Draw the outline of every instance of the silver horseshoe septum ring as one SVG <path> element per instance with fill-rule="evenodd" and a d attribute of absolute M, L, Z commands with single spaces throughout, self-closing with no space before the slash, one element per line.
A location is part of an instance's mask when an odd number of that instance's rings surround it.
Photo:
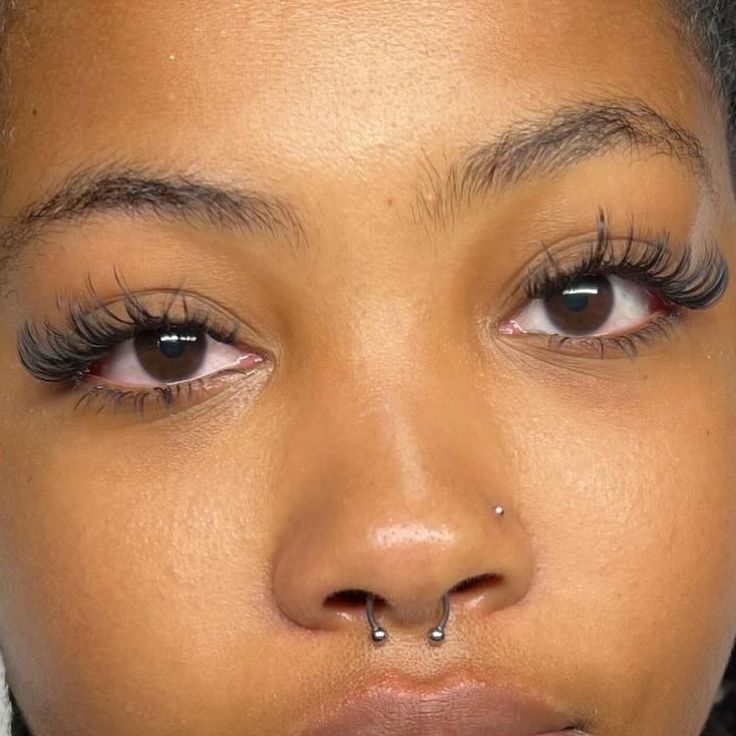
<path fill-rule="evenodd" d="M 449 592 L 442 597 L 442 612 L 440 620 L 437 625 L 428 632 L 428 639 L 430 643 L 435 645 L 440 644 L 445 640 L 445 628 L 449 619 L 450 609 Z M 371 637 L 374 643 L 379 644 L 384 643 L 388 637 L 387 631 L 379 625 L 375 617 L 374 610 L 374 603 L 375 595 L 371 593 L 368 596 L 366 604 L 366 612 L 368 621 L 371 628 Z"/>

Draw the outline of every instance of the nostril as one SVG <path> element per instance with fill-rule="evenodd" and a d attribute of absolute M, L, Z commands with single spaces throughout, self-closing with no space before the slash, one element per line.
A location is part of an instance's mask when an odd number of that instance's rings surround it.
<path fill-rule="evenodd" d="M 467 596 L 475 595 L 481 592 L 485 589 L 498 585 L 501 580 L 501 576 L 493 574 L 484 574 L 467 578 L 456 585 L 448 592 L 453 593 L 461 593 Z"/>
<path fill-rule="evenodd" d="M 331 608 L 340 609 L 338 610 L 365 608 L 368 595 L 367 591 L 355 589 L 346 589 L 348 590 L 339 591 L 329 595 L 325 601 L 325 605 Z M 376 603 L 384 599 L 376 598 Z"/>
<path fill-rule="evenodd" d="M 341 611 L 349 610 L 354 611 L 365 608 L 369 592 L 361 589 L 347 589 L 331 593 L 325 600 L 325 605 L 330 608 Z M 449 592 L 453 594 L 460 594 L 464 597 L 473 597 L 487 589 L 498 585 L 503 580 L 501 576 L 494 574 L 484 574 L 468 578 L 455 585 Z M 386 604 L 385 598 L 375 595 L 374 606 L 376 610 L 381 610 Z"/>

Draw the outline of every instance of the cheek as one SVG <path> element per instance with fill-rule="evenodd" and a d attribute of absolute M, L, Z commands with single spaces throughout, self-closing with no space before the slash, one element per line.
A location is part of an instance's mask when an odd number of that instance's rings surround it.
<path fill-rule="evenodd" d="M 535 541 L 539 572 L 529 605 L 546 611 L 546 630 L 555 629 L 570 645 L 560 671 L 573 671 L 577 663 L 590 661 L 592 651 L 605 677 L 582 678 L 578 686 L 590 689 L 591 702 L 612 689 L 626 706 L 622 711 L 643 722 L 670 723 L 677 734 L 685 721 L 707 711 L 736 631 L 736 458 L 731 440 L 736 434 L 733 407 L 723 404 L 723 376 L 712 383 L 720 389 L 718 396 L 702 385 L 669 383 L 666 395 L 649 386 L 632 400 L 613 391 L 606 397 L 578 399 L 578 409 L 572 410 L 570 402 L 525 415 L 531 420 L 519 427 L 518 442 L 526 442 L 519 473 L 525 515 Z"/>
<path fill-rule="evenodd" d="M 267 508 L 262 505 L 260 449 L 241 441 L 238 462 L 222 462 L 215 426 L 203 420 L 194 434 L 172 429 L 167 436 L 160 429 L 155 443 L 142 427 L 94 433 L 77 428 L 77 423 L 34 424 L 34 432 L 26 432 L 5 453 L 2 466 L 12 469 L 13 487 L 4 488 L 4 508 L 14 512 L 0 514 L 1 635 L 8 663 L 18 663 L 25 700 L 33 704 L 36 719 L 52 713 L 55 722 L 84 731 L 84 722 L 98 724 L 105 734 L 130 733 L 131 722 L 117 717 L 133 701 L 141 714 L 154 713 L 160 726 L 186 719 L 193 727 L 208 714 L 232 710 L 233 693 L 212 684 L 255 679 L 258 664 L 251 655 L 253 636 L 259 640 L 259 651 L 267 656 L 262 578 L 263 560 L 267 558 Z M 257 702 L 257 688 L 249 702 L 241 702 L 244 710 Z M 201 722 L 202 733 L 213 724 Z M 275 692 L 284 683 L 270 683 Z"/>

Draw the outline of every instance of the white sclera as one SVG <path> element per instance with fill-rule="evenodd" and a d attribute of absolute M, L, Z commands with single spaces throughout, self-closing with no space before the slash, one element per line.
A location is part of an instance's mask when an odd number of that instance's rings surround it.
<path fill-rule="evenodd" d="M 651 317 L 650 294 L 644 287 L 629 280 L 610 275 L 609 279 L 613 294 L 613 305 L 607 320 L 595 331 L 581 336 L 587 337 L 622 334 L 634 331 L 645 324 Z M 515 332 L 552 334 L 561 336 L 580 337 L 581 335 L 561 332 L 548 315 L 544 299 L 533 299 L 505 325 L 501 326 L 501 331 L 507 334 Z"/>
<path fill-rule="evenodd" d="M 150 376 L 141 364 L 136 353 L 134 338 L 129 339 L 116 346 L 104 360 L 102 369 L 96 375 L 118 385 L 146 387 L 169 385 L 188 382 L 208 375 L 212 375 L 227 369 L 241 366 L 248 361 L 254 363 L 259 362 L 259 357 L 250 353 L 246 353 L 234 346 L 223 343 L 206 334 L 206 339 L 204 360 L 195 373 L 175 382 L 165 383 Z"/>

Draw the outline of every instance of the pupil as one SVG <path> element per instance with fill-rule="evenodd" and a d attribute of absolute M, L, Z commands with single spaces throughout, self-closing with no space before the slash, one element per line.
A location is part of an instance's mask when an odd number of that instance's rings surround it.
<path fill-rule="evenodd" d="M 183 354 L 192 339 L 196 340 L 196 337 L 182 335 L 175 333 L 171 333 L 162 335 L 158 338 L 158 349 L 168 358 L 178 358 Z"/>
<path fill-rule="evenodd" d="M 155 330 L 142 331 L 135 338 L 135 351 L 142 368 L 152 377 L 163 382 L 172 383 L 189 379 L 201 366 L 204 361 L 206 346 L 206 333 L 201 329 L 171 326 L 166 326 Z"/>
<path fill-rule="evenodd" d="M 578 293 L 563 293 L 563 302 L 566 309 L 575 312 L 579 312 L 585 309 L 589 303 L 590 294 L 582 292 Z"/>
<path fill-rule="evenodd" d="M 607 321 L 613 308 L 613 291 L 609 278 L 605 276 L 597 276 L 580 280 L 566 289 L 555 292 L 544 300 L 548 317 L 562 335 L 582 335 L 596 333 Z"/>

